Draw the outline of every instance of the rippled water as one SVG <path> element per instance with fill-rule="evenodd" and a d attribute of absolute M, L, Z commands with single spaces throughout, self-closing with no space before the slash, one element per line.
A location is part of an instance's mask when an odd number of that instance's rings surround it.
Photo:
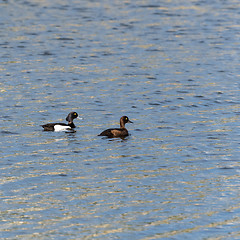
<path fill-rule="evenodd" d="M 160 239 L 239 239 L 240 235 L 239 120 L 239 110 L 240 2 L 235 0 L 223 1 L 176 1 L 102 1 L 21 1 L 0 1 L 0 27 L 1 71 L 0 94 L 1 105 L 0 128 L 1 141 L 0 145 L 1 175 L 0 192 L 1 228 L 1 239 L 139 239 L 143 240 Z M 49 122 L 64 121 L 69 111 L 77 111 L 83 120 L 76 120 L 77 130 L 73 133 L 42 131 L 40 125 Z M 131 135 L 125 139 L 105 139 L 97 136 L 102 130 L 119 125 L 119 117 L 126 115 L 135 123 L 126 125 Z"/>

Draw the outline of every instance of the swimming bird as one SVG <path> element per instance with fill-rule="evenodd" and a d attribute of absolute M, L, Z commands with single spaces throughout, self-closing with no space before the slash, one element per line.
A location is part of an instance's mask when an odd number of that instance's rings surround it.
<path fill-rule="evenodd" d="M 75 112 L 70 112 L 66 118 L 66 121 L 68 121 L 68 124 L 62 123 L 49 123 L 44 125 L 40 125 L 44 128 L 44 131 L 62 131 L 71 130 L 76 127 L 73 122 L 74 119 L 77 118 L 82 119 L 80 118 L 79 118 L 77 113 Z"/>
<path fill-rule="evenodd" d="M 103 132 L 98 135 L 99 136 L 106 136 L 110 138 L 117 137 L 123 138 L 129 135 L 128 132 L 129 131 L 125 128 L 125 124 L 128 123 L 133 123 L 132 120 L 131 122 L 127 116 L 122 116 L 120 119 L 120 128 L 112 128 L 104 130 Z"/>

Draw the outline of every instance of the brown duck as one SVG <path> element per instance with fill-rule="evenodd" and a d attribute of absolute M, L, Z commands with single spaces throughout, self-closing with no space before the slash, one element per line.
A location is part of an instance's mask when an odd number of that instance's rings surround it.
<path fill-rule="evenodd" d="M 112 128 L 104 130 L 103 132 L 98 135 L 99 136 L 106 136 L 110 138 L 118 137 L 123 138 L 129 135 L 128 132 L 129 131 L 125 128 L 125 124 L 128 123 L 133 123 L 132 120 L 131 122 L 127 116 L 122 116 L 120 119 L 120 128 Z"/>

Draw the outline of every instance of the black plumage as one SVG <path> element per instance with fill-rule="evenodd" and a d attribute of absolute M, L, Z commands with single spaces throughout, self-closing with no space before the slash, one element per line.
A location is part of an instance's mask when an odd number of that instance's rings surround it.
<path fill-rule="evenodd" d="M 78 114 L 75 112 L 70 112 L 66 118 L 66 121 L 68 121 L 68 124 L 62 123 L 49 123 L 44 125 L 40 125 L 44 128 L 44 131 L 55 131 L 70 130 L 76 127 L 73 122 L 74 119 L 77 118 L 78 118 Z"/>

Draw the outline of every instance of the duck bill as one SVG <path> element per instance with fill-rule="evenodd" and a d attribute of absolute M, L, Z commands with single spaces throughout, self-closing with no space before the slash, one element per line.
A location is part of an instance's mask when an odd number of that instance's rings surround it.
<path fill-rule="evenodd" d="M 134 123 L 132 121 L 128 120 L 129 123 Z"/>

